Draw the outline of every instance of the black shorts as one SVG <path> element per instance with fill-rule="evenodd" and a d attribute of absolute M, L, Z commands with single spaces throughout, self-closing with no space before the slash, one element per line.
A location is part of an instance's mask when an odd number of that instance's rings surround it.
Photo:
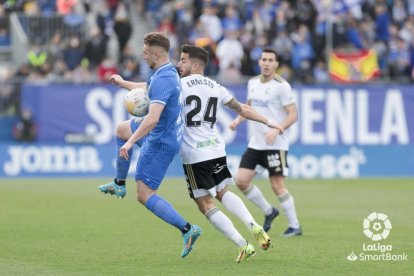
<path fill-rule="evenodd" d="M 188 189 L 191 198 L 198 198 L 209 194 L 215 197 L 217 191 L 221 191 L 224 187 L 230 184 L 234 184 L 234 181 L 230 172 L 227 165 L 226 156 L 222 157 L 192 164 L 183 164 L 184 171 Z"/>
<path fill-rule="evenodd" d="M 260 172 L 260 167 L 268 169 L 269 176 L 280 175 L 287 176 L 288 172 L 288 168 L 287 157 L 288 151 L 282 150 L 257 150 L 248 148 L 243 155 L 239 167 L 254 170 Z"/>

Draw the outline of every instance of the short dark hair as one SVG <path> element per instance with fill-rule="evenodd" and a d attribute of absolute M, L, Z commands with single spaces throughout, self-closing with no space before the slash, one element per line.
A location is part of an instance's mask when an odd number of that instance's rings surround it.
<path fill-rule="evenodd" d="M 149 32 L 151 33 L 147 33 L 144 37 L 144 44 L 150 46 L 158 46 L 162 48 L 167 52 L 169 51 L 170 47 L 170 42 L 169 40 L 163 33 L 159 32 Z"/>
<path fill-rule="evenodd" d="M 278 56 L 276 51 L 274 49 L 270 48 L 264 48 L 262 52 L 263 53 L 273 53 L 275 55 L 275 59 L 276 61 L 278 60 Z"/>
<path fill-rule="evenodd" d="M 189 58 L 194 58 L 199 60 L 205 64 L 203 65 L 207 65 L 209 61 L 209 54 L 206 49 L 196 46 L 188 44 L 184 44 L 181 48 L 181 52 L 184 53 L 189 54 Z"/>

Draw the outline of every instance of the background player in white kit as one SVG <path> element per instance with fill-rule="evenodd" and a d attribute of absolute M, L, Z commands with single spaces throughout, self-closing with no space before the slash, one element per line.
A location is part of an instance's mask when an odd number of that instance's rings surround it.
<path fill-rule="evenodd" d="M 243 221 L 265 251 L 270 245 L 270 239 L 261 226 L 256 223 L 244 204 L 238 196 L 228 190 L 227 185 L 234 184 L 232 176 L 228 169 L 226 159 L 225 144 L 218 132 L 216 126 L 218 111 L 223 104 L 237 112 L 240 116 L 266 124 L 270 127 L 283 129 L 279 126 L 258 113 L 248 105 L 241 104 L 230 94 L 228 90 L 209 78 L 204 76 L 204 69 L 208 62 L 208 54 L 205 49 L 191 45 L 182 45 L 181 56 L 177 65 L 181 78 L 182 96 L 181 94 L 182 111 L 181 116 L 184 122 L 183 139 L 181 150 L 181 155 L 188 188 L 191 196 L 197 204 L 199 209 L 216 229 L 236 244 L 239 248 L 238 262 L 245 260 L 255 253 L 254 247 L 246 241 L 236 229 L 230 219 L 214 205 L 214 197 L 221 201 L 224 207 Z"/>
<path fill-rule="evenodd" d="M 242 158 L 236 178 L 236 184 L 246 196 L 250 200 L 264 212 L 265 216 L 265 221 L 263 227 L 266 232 L 271 228 L 272 222 L 278 215 L 279 211 L 266 200 L 257 186 L 251 184 L 252 179 L 257 173 L 258 167 L 267 168 L 272 188 L 277 196 L 288 220 L 288 227 L 283 236 L 297 236 L 302 234 L 302 229 L 299 223 L 296 212 L 293 198 L 285 187 L 285 178 L 288 174 L 287 154 L 289 149 L 289 132 L 288 128 L 297 121 L 297 110 L 295 101 L 289 83 L 275 73 L 276 68 L 278 67 L 277 56 L 276 52 L 271 49 L 264 49 L 260 58 L 259 63 L 261 71 L 260 75 L 249 80 L 247 88 L 248 92 L 247 99 L 247 103 L 261 113 L 279 123 L 286 131 L 281 135 L 279 129 L 272 129 L 255 122 L 251 122 L 251 132 L 252 136 L 247 149 Z M 234 130 L 240 122 L 244 120 L 243 116 L 239 116 L 230 124 L 230 128 Z"/>

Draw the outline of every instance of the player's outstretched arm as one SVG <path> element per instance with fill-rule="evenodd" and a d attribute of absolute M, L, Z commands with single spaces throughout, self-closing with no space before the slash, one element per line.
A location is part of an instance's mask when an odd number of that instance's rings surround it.
<path fill-rule="evenodd" d="M 111 83 L 115 85 L 117 85 L 128 90 L 132 90 L 136 88 L 141 88 L 146 89 L 146 83 L 144 82 L 133 82 L 124 80 L 121 76 L 117 74 L 113 74 L 110 78 Z"/>
<path fill-rule="evenodd" d="M 162 112 L 165 106 L 163 104 L 155 103 L 151 103 L 148 114 L 144 118 L 141 122 L 140 126 L 138 128 L 120 149 L 120 156 L 127 160 L 129 159 L 128 152 L 136 142 L 145 136 L 153 129 L 154 129 L 158 122 Z"/>
<path fill-rule="evenodd" d="M 253 108 L 250 106 L 245 104 L 241 104 L 236 98 L 233 98 L 230 102 L 226 104 L 229 107 L 239 114 L 239 116 L 243 117 L 247 119 L 263 123 L 272 128 L 279 129 L 282 134 L 284 130 L 282 126 L 272 121 L 259 113 Z"/>

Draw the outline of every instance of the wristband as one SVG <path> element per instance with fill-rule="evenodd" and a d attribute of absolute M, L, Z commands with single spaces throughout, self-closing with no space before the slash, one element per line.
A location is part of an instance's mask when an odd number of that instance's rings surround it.
<path fill-rule="evenodd" d="M 268 119 L 267 120 L 266 125 L 269 127 L 271 127 L 273 123 L 272 120 Z"/>

